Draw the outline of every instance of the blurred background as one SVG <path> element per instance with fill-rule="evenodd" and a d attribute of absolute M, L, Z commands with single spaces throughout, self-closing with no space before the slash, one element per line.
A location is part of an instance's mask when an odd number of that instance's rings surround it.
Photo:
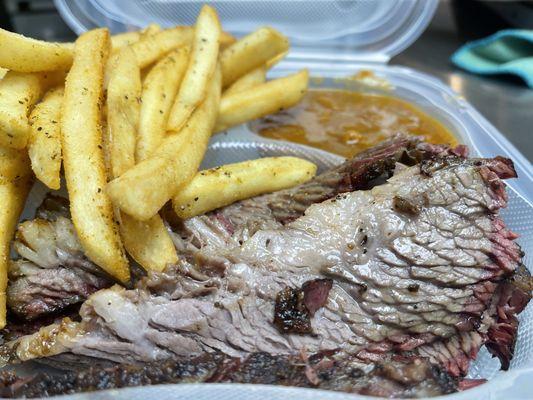
<path fill-rule="evenodd" d="M 393 58 L 391 63 L 411 67 L 438 77 L 467 99 L 471 103 L 505 135 L 529 160 L 533 160 L 533 90 L 529 89 L 518 78 L 509 76 L 489 77 L 476 76 L 460 70 L 451 64 L 450 57 L 460 46 L 468 41 L 485 37 L 502 29 L 513 28 L 533 30 L 533 1 L 440 0 L 438 9 L 429 27 L 416 42 L 399 55 Z M 72 41 L 76 36 L 63 21 L 54 6 L 53 0 L 0 0 L 0 26 L 32 37 L 57 41 Z"/>

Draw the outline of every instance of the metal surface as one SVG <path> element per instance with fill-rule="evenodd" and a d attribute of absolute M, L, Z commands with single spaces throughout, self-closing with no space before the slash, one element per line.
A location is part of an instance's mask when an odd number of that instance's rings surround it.
<path fill-rule="evenodd" d="M 437 29 L 432 24 L 426 32 L 410 47 L 392 60 L 390 64 L 404 65 L 438 77 L 458 93 L 463 96 L 524 154 L 529 161 L 533 162 L 533 90 L 529 89 L 521 82 L 516 79 L 479 77 L 457 69 L 450 63 L 450 55 L 462 44 L 456 36 L 454 30 Z"/>

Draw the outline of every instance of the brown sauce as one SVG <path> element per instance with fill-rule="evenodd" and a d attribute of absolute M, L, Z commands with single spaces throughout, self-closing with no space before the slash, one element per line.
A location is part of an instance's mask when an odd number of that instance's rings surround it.
<path fill-rule="evenodd" d="M 420 136 L 432 143 L 457 145 L 457 140 L 443 124 L 407 102 L 394 97 L 341 90 L 309 90 L 303 100 L 294 107 L 252 122 L 250 124 L 251 129 L 260 135 L 274 139 L 280 139 L 304 144 L 349 157 L 386 139 L 398 132 Z"/>

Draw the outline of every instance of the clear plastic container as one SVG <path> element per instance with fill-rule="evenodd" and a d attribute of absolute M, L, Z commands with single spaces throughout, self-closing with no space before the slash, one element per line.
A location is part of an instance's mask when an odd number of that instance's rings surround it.
<path fill-rule="evenodd" d="M 393 87 L 387 93 L 407 100 L 443 122 L 466 144 L 477 154 L 484 156 L 505 155 L 513 158 L 521 180 L 511 183 L 512 187 L 529 199 L 533 199 L 533 173 L 530 164 L 510 142 L 466 101 L 437 79 L 409 68 L 386 65 L 387 61 L 414 42 L 428 25 L 436 9 L 438 0 L 321 0 L 317 1 L 297 0 L 218 0 L 210 3 L 216 7 L 225 30 L 238 36 L 242 35 L 264 25 L 269 25 L 278 29 L 290 38 L 291 48 L 288 57 L 271 71 L 271 76 L 277 76 L 303 68 L 308 68 L 312 76 L 324 78 L 322 82 L 312 80 L 312 86 L 329 87 L 348 87 L 356 90 L 378 92 L 383 90 L 368 87 L 354 81 L 338 79 L 353 75 L 362 69 L 369 69 L 390 83 Z M 155 22 L 165 27 L 180 24 L 193 24 L 204 1 L 184 0 L 54 0 L 60 13 L 73 30 L 79 33 L 97 26 L 108 26 L 113 33 L 135 29 Z"/>
<path fill-rule="evenodd" d="M 291 39 L 291 50 L 287 58 L 271 71 L 272 78 L 306 67 L 312 74 L 311 86 L 345 88 L 366 92 L 385 93 L 407 100 L 444 123 L 475 155 L 487 157 L 503 154 L 514 161 L 520 179 L 508 181 L 510 199 L 509 206 L 502 214 L 509 228 L 521 235 L 519 242 L 526 254 L 524 261 L 529 270 L 533 270 L 533 173 L 531 165 L 507 139 L 466 101 L 437 79 L 412 69 L 387 65 L 388 60 L 411 44 L 427 26 L 437 6 L 437 0 L 333 0 L 327 1 L 283 0 L 261 1 L 246 0 L 210 2 L 218 11 L 225 30 L 239 36 L 263 25 L 275 26 Z M 156 21 L 163 26 L 193 23 L 203 2 L 171 0 L 55 0 L 56 6 L 68 24 L 78 33 L 97 26 L 107 26 L 114 32 L 135 29 Z M 483 349 L 470 369 L 470 376 L 490 378 L 489 383 L 470 390 L 444 397 L 450 399 L 505 398 L 509 400 L 531 398 L 533 391 L 533 304 L 520 315 L 521 323 L 515 356 L 509 372 L 499 372 L 499 363 Z M 115 398 L 189 398 L 243 399 L 268 398 L 298 399 L 315 397 L 335 399 L 350 399 L 367 397 L 290 388 L 278 388 L 244 385 L 169 385 L 152 388 L 127 389 L 112 393 Z M 339 157 L 309 147 L 261 138 L 244 126 L 231 129 L 227 135 L 216 135 L 203 163 L 205 167 L 252 158 L 265 154 L 293 154 L 308 157 L 324 168 L 340 161 Z M 352 79 L 342 79 L 354 75 L 361 70 L 371 70 L 390 84 L 390 88 L 371 87 Z M 95 393 L 90 398 L 105 398 L 105 394 Z M 84 398 L 88 395 L 75 395 L 67 398 Z"/>

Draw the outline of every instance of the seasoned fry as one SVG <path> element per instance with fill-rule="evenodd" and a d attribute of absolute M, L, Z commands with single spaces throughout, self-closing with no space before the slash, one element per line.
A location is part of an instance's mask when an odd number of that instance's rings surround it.
<path fill-rule="evenodd" d="M 267 71 L 284 58 L 287 54 L 287 52 L 279 54 L 266 62 L 266 64 L 254 69 L 241 77 L 223 92 L 223 97 L 227 95 L 233 94 L 243 90 L 251 88 L 260 84 L 265 83 Z"/>
<path fill-rule="evenodd" d="M 73 50 L 71 44 L 65 44 L 48 42 L 32 39 L 19 34 L 0 29 L 0 67 L 19 72 L 38 72 L 43 71 L 66 70 L 72 65 Z"/>
<path fill-rule="evenodd" d="M 154 216 L 169 199 L 176 193 L 180 186 L 191 180 L 196 173 L 203 157 L 218 113 L 221 87 L 221 77 L 219 68 L 217 68 L 209 87 L 207 96 L 203 103 L 197 108 L 183 129 L 179 132 L 167 135 L 161 145 L 151 157 L 143 161 L 107 185 L 107 191 L 116 206 L 128 214 L 139 220 L 146 220 Z"/>
<path fill-rule="evenodd" d="M 162 31 L 162 29 L 160 25 L 153 23 L 147 26 L 142 30 L 141 31 L 141 39 L 157 33 Z"/>
<path fill-rule="evenodd" d="M 131 45 L 132 48 L 135 53 L 139 65 L 141 69 L 146 67 L 154 62 L 170 51 L 182 46 L 190 44 L 193 38 L 193 30 L 189 27 L 176 27 L 167 29 L 142 39 Z"/>
<path fill-rule="evenodd" d="M 125 47 L 119 51 L 113 59 L 113 64 L 107 66 L 111 68 L 108 74 L 109 81 L 107 91 L 107 128 L 109 136 L 109 157 L 112 176 L 117 177 L 135 164 L 135 140 L 139 124 L 141 85 L 140 69 L 137 63 L 136 56 L 130 47 Z"/>
<path fill-rule="evenodd" d="M 253 88 L 224 96 L 221 101 L 215 132 L 218 132 L 240 124 L 292 106 L 299 102 L 307 90 L 308 82 L 308 70 L 303 70 L 299 72 L 289 76 L 273 80 L 253 87 Z"/>
<path fill-rule="evenodd" d="M 96 29 L 82 35 L 76 40 L 74 62 L 66 79 L 61 122 L 61 132 L 65 174 L 73 222 L 81 244 L 87 256 L 111 275 L 123 283 L 129 281 L 129 268 L 121 244 L 117 225 L 114 220 L 112 204 L 105 190 L 106 178 L 100 123 L 104 68 L 110 45 L 109 32 L 105 29 Z"/>
<path fill-rule="evenodd" d="M 26 197 L 31 186 L 31 170 L 29 164 L 29 160 L 25 151 L 18 150 L 0 147 L 0 260 L 0 329 L 4 328 L 6 321 L 6 292 L 7 286 L 8 264 L 10 257 L 10 243 L 12 238 L 21 213 L 24 207 Z"/>
<path fill-rule="evenodd" d="M 141 32 L 137 31 L 130 32 L 126 32 L 118 34 L 111 36 L 112 51 L 117 51 L 124 47 L 132 44 L 138 41 L 141 36 Z"/>
<path fill-rule="evenodd" d="M 168 121 L 168 130 L 176 132 L 181 129 L 197 106 L 202 102 L 205 97 L 210 78 L 212 78 L 217 62 L 219 47 L 219 41 L 221 30 L 219 21 L 215 10 L 209 6 L 203 6 L 198 17 L 195 27 L 193 44 L 189 63 Z"/>
<path fill-rule="evenodd" d="M 49 91 L 41 102 L 37 104 L 30 115 L 29 122 L 31 127 L 28 147 L 28 151 L 31 162 L 31 166 L 37 178 L 51 189 L 58 190 L 60 185 L 61 151 L 60 120 L 63 95 L 63 88 L 57 88 Z"/>
<path fill-rule="evenodd" d="M 277 54 L 277 55 L 267 61 L 265 65 L 266 65 L 267 70 L 270 69 L 278 63 L 284 58 L 287 56 L 288 52 L 289 51 L 285 51 L 285 52 Z"/>
<path fill-rule="evenodd" d="M 232 35 L 229 33 L 222 31 L 219 39 L 219 43 L 220 49 L 222 49 L 226 48 L 236 42 L 236 38 Z"/>
<path fill-rule="evenodd" d="M 142 161 L 152 154 L 162 141 L 165 135 L 169 114 L 183 77 L 188 64 L 189 54 L 189 47 L 181 47 L 171 53 L 154 65 L 144 80 L 143 85 L 139 127 L 137 139 L 136 156 L 137 162 Z"/>
<path fill-rule="evenodd" d="M 222 98 L 223 97 L 254 87 L 260 84 L 265 83 L 266 79 L 267 68 L 265 64 L 255 69 L 242 76 L 223 92 Z"/>
<path fill-rule="evenodd" d="M 177 252 L 169 233 L 161 217 L 157 214 L 146 221 L 140 221 L 126 214 L 121 213 L 120 229 L 122 238 L 126 249 L 133 259 L 142 266 L 145 270 L 162 271 L 170 264 L 175 264 L 178 260 Z"/>
<path fill-rule="evenodd" d="M 309 180 L 316 174 L 316 165 L 308 161 L 293 157 L 271 157 L 231 164 L 199 172 L 192 181 L 178 191 L 172 200 L 173 209 L 179 217 L 184 219 L 199 215 L 244 199 L 292 187 Z"/>
<path fill-rule="evenodd" d="M 256 68 L 267 63 L 267 61 L 280 54 L 288 51 L 289 45 L 287 38 L 272 28 L 266 27 L 258 30 L 240 39 L 236 42 L 222 51 L 220 57 L 223 79 L 223 87 L 226 88 L 242 76 Z"/>
<path fill-rule="evenodd" d="M 6 75 L 0 82 L 0 145 L 21 149 L 26 147 L 28 141 L 30 129 L 28 119 L 28 115 L 31 108 L 41 95 L 42 89 L 42 82 L 39 74 L 29 74 L 10 71 Z"/>
<path fill-rule="evenodd" d="M 133 31 L 116 34 L 111 36 L 112 51 L 114 52 L 119 50 L 126 46 L 130 45 L 137 42 L 142 39 L 159 32 L 163 29 L 157 24 L 150 24 L 143 29 L 138 31 Z"/>
<path fill-rule="evenodd" d="M 111 169 L 111 176 L 114 178 L 119 176 L 135 165 L 135 138 L 137 133 L 140 110 L 140 105 L 139 101 L 141 94 L 140 70 L 134 53 L 130 47 L 122 48 L 110 68 L 107 102 L 108 109 L 106 149 Z M 127 252 L 146 270 L 163 270 L 168 264 L 177 262 L 177 254 L 172 241 L 161 218 L 157 214 L 149 220 L 141 222 L 126 214 L 122 213 L 120 217 L 120 234 Z M 186 61 L 182 64 L 186 65 Z"/>

